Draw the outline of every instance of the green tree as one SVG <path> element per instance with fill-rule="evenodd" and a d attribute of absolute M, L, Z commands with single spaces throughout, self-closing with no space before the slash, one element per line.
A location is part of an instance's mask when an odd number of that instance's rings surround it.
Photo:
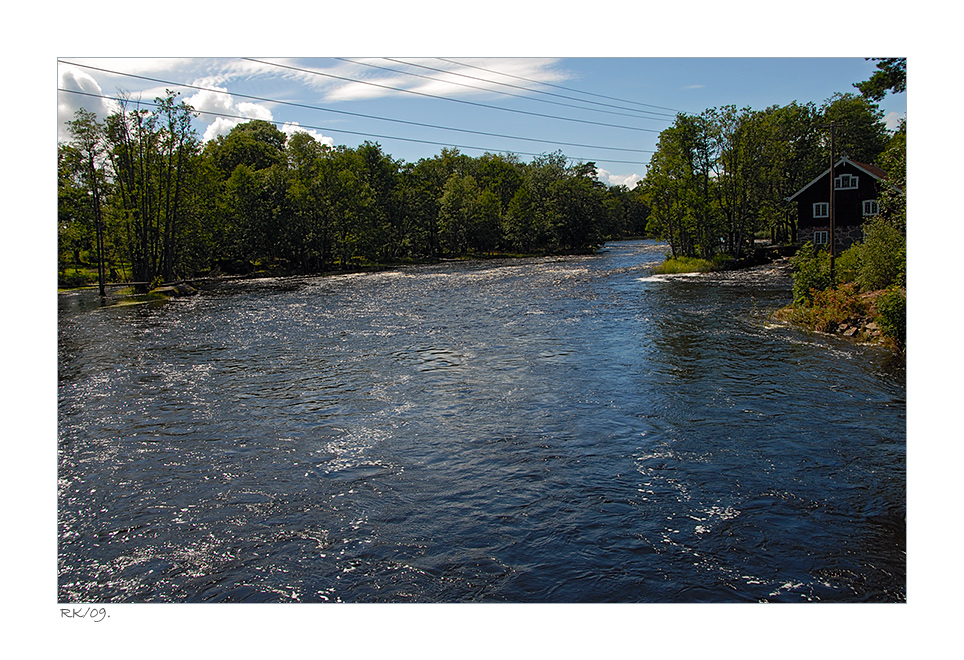
<path fill-rule="evenodd" d="M 323 160 L 326 156 L 327 148 L 306 132 L 300 131 L 295 133 L 287 140 L 286 149 L 288 168 L 288 206 L 291 211 L 287 240 L 291 262 L 299 272 L 323 271 L 326 267 L 331 243 L 331 219 L 330 202 L 326 194 L 322 172 Z"/>
<path fill-rule="evenodd" d="M 761 120 L 765 125 L 766 137 L 764 155 L 761 159 L 762 173 L 766 189 L 761 207 L 764 223 L 771 231 L 771 238 L 777 242 L 796 243 L 796 214 L 793 204 L 785 200 L 808 183 L 826 168 L 826 159 L 822 146 L 823 135 L 820 129 L 816 107 L 813 103 L 803 104 L 794 102 L 785 106 L 772 106 L 763 112 Z"/>
<path fill-rule="evenodd" d="M 164 124 L 159 145 L 165 161 L 161 171 L 162 180 L 160 184 L 163 191 L 163 219 L 162 276 L 167 281 L 174 281 L 176 258 L 179 252 L 182 216 L 185 212 L 184 205 L 184 188 L 189 178 L 195 174 L 196 157 L 199 152 L 199 142 L 191 126 L 191 119 L 195 114 L 192 108 L 185 103 L 174 105 L 177 94 L 168 90 L 168 97 L 157 98 L 158 112 Z"/>
<path fill-rule="evenodd" d="M 118 193 L 114 199 L 114 208 L 124 228 L 126 247 L 135 280 L 150 283 L 157 277 L 172 280 L 179 262 L 181 220 L 186 211 L 183 206 L 183 188 L 195 186 L 193 178 L 196 174 L 199 143 L 190 125 L 193 109 L 185 103 L 175 104 L 177 94 L 169 90 L 167 97 L 155 99 L 159 113 L 138 107 L 128 110 L 129 102 L 125 101 L 120 112 L 108 117 L 106 127 L 110 158 Z"/>
<path fill-rule="evenodd" d="M 875 71 L 868 80 L 854 84 L 865 98 L 871 101 L 882 101 L 888 92 L 901 93 L 906 91 L 906 58 L 866 58 L 877 62 Z"/>
<path fill-rule="evenodd" d="M 858 95 L 837 93 L 821 107 L 822 122 L 826 124 L 835 123 L 836 153 L 864 163 L 873 163 L 886 147 L 888 142 L 888 137 L 883 118 L 883 112 L 873 103 Z"/>
<path fill-rule="evenodd" d="M 75 182 L 87 193 L 90 205 L 89 217 L 93 225 L 95 238 L 99 293 L 103 298 L 106 294 L 105 285 L 105 247 L 104 200 L 107 190 L 105 166 L 106 146 L 104 140 L 104 129 L 93 113 L 82 108 L 77 110 L 72 121 L 68 122 L 68 129 L 75 148 L 64 154 L 72 157 L 64 161 L 65 166 L 72 166 L 77 178 Z M 71 197 L 76 211 L 76 193 Z M 74 191 L 65 188 L 64 192 L 68 194 Z"/>
<path fill-rule="evenodd" d="M 58 144 L 58 257 L 59 269 L 63 277 L 69 264 L 73 264 L 75 268 L 82 263 L 82 252 L 92 251 L 95 244 L 95 233 L 91 198 L 83 175 L 84 161 L 81 152 L 71 144 Z"/>
<path fill-rule="evenodd" d="M 445 254 L 464 255 L 469 249 L 481 191 L 472 175 L 462 176 L 453 172 L 446 183 L 439 204 L 439 230 L 440 238 Z"/>
<path fill-rule="evenodd" d="M 225 178 L 229 177 L 238 165 L 243 164 L 254 170 L 265 169 L 273 165 L 280 165 L 284 163 L 285 156 L 284 152 L 286 137 L 274 124 L 263 120 L 253 120 L 236 125 L 226 136 L 220 136 L 208 145 L 209 155 L 220 170 Z"/>
<path fill-rule="evenodd" d="M 892 224 L 901 231 L 906 231 L 906 144 L 907 134 L 906 119 L 902 119 L 884 152 L 878 157 L 877 164 L 887 172 L 887 178 L 879 199 L 881 215 L 889 219 Z"/>
<path fill-rule="evenodd" d="M 596 246 L 602 237 L 602 226 L 607 217 L 602 186 L 597 180 L 595 163 L 589 162 L 580 164 L 570 169 L 567 176 L 554 182 L 551 188 L 555 204 L 554 215 L 555 243 L 566 251 L 580 251 Z"/>
<path fill-rule="evenodd" d="M 698 117 L 679 113 L 673 126 L 661 132 L 656 151 L 652 156 L 644 185 L 645 196 L 650 208 L 647 232 L 669 242 L 673 257 L 692 256 L 712 257 L 718 249 L 723 235 L 718 200 L 719 163 L 715 151 L 720 139 L 713 124 L 716 119 L 710 112 Z"/>

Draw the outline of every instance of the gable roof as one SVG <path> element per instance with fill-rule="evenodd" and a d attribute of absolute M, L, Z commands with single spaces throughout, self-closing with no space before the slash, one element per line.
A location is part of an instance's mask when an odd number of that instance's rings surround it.
<path fill-rule="evenodd" d="M 887 178 L 886 172 L 877 166 L 854 161 L 846 157 L 842 157 L 832 166 L 836 168 L 843 164 L 849 164 L 878 180 L 882 180 Z M 828 174 L 832 168 L 828 167 L 808 184 L 804 186 L 791 196 L 786 198 L 786 201 L 792 201 L 798 196 Z"/>

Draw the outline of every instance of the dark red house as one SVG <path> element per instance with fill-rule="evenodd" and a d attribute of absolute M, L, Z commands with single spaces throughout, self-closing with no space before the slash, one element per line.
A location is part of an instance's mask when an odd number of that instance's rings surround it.
<path fill-rule="evenodd" d="M 839 254 L 854 243 L 863 241 L 863 223 L 878 214 L 878 199 L 886 178 L 886 173 L 878 167 L 854 161 L 843 156 L 833 167 L 834 183 L 834 233 L 835 253 Z M 830 176 L 831 168 L 827 168 L 823 173 L 786 200 L 797 202 L 798 225 L 797 242 L 801 245 L 811 241 L 815 246 L 828 246 L 830 234 Z"/>

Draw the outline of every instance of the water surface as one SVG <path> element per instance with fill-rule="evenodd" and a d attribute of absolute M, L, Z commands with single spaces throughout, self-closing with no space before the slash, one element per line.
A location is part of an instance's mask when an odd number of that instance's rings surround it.
<path fill-rule="evenodd" d="M 465 602 L 582 602 L 903 601 L 905 597 L 905 391 L 903 363 L 883 350 L 773 324 L 768 315 L 791 299 L 787 276 L 768 268 L 723 274 L 654 278 L 647 269 L 664 256 L 665 245 L 642 241 L 614 243 L 592 256 L 453 263 L 372 274 L 228 282 L 168 303 L 105 307 L 76 294 L 59 297 L 59 599 L 88 602 Z"/>

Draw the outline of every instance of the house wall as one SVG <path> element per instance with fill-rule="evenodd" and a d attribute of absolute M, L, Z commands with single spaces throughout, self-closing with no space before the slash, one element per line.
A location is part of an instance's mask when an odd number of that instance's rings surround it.
<path fill-rule="evenodd" d="M 834 234 L 835 252 L 838 254 L 855 243 L 863 240 L 863 224 L 866 219 L 863 215 L 863 201 L 879 199 L 878 182 L 874 177 L 848 163 L 844 163 L 834 169 L 834 177 L 849 173 L 858 177 L 858 188 L 852 189 L 836 190 L 834 198 L 835 229 Z M 830 177 L 828 173 L 796 197 L 798 220 L 798 245 L 814 241 L 815 232 L 829 232 L 830 228 L 829 218 L 813 218 L 813 205 L 819 202 L 830 203 Z"/>

